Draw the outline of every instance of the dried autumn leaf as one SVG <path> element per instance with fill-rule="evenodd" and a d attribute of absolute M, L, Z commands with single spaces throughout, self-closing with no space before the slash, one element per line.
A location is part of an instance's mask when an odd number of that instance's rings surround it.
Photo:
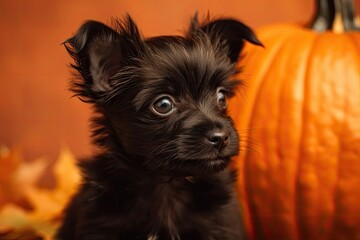
<path fill-rule="evenodd" d="M 41 237 L 45 239 L 51 239 L 59 223 L 58 221 L 61 216 L 62 210 L 71 197 L 75 192 L 80 181 L 80 174 L 75 162 L 75 158 L 69 150 L 63 149 L 60 154 L 59 158 L 53 168 L 53 172 L 56 183 L 56 187 L 52 189 L 42 189 L 36 186 L 37 179 L 42 175 L 46 165 L 40 164 L 40 160 L 34 162 L 17 165 L 11 169 L 15 173 L 11 174 L 18 185 L 12 189 L 22 192 L 23 194 L 33 207 L 32 211 L 27 211 L 19 206 L 9 203 L 0 208 L 0 230 L 5 229 L 2 234 L 7 237 L 12 236 L 30 236 Z"/>
<path fill-rule="evenodd" d="M 10 150 L 5 146 L 0 146 L 0 208 L 8 203 L 14 203 L 26 208 L 30 207 L 28 202 L 24 194 L 25 191 L 35 185 L 41 176 L 45 169 L 47 165 L 46 159 L 41 158 L 30 162 L 26 162 L 22 161 L 20 151 L 17 149 Z"/>
<path fill-rule="evenodd" d="M 75 193 L 80 182 L 80 173 L 75 163 L 75 159 L 71 152 L 67 149 L 63 149 L 60 154 L 59 158 L 54 167 L 54 174 L 56 185 L 54 189 L 41 189 L 36 187 L 32 187 L 27 190 L 26 195 L 34 206 L 34 210 L 31 214 L 31 217 L 35 219 L 40 219 L 48 221 L 58 218 L 61 214 L 64 207 L 67 203 L 73 194 Z"/>

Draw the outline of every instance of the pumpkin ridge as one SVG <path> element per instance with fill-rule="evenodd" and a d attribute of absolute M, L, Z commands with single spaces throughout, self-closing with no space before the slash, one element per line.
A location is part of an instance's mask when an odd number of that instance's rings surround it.
<path fill-rule="evenodd" d="M 293 33 L 283 37 L 282 41 L 277 41 L 275 46 L 272 46 L 272 50 L 271 57 L 266 58 L 266 62 L 268 62 L 262 75 L 257 76 L 256 77 L 261 79 L 261 81 L 257 86 L 257 90 L 249 116 L 249 123 L 254 123 L 258 119 L 256 111 L 260 109 L 258 105 L 263 94 L 265 88 L 264 84 L 267 80 L 268 73 L 269 73 L 277 61 L 276 60 L 282 56 L 279 54 L 285 47 L 284 43 L 288 42 L 291 37 L 292 37 Z M 264 239 L 268 235 L 269 235 L 267 230 L 260 226 L 267 227 L 267 224 L 262 224 L 263 219 L 259 218 L 261 210 L 257 209 L 259 208 L 258 201 L 247 201 L 249 204 L 248 208 L 251 209 L 254 214 L 250 217 L 252 224 L 253 222 L 254 230 L 253 228 L 255 239 Z M 255 194 L 248 194 L 252 191 L 247 184 L 246 186 L 246 196 L 252 196 Z M 258 140 L 260 142 L 264 142 L 264 138 L 262 133 Z M 245 170 L 250 167 L 248 163 L 244 162 L 244 166 Z M 270 177 L 267 173 L 264 177 L 269 183 Z M 256 161 L 258 158 L 251 158 L 251 157 L 247 160 Z M 250 182 L 253 182 L 252 177 L 256 176 L 248 176 Z M 244 178 L 245 185 L 248 179 Z M 269 162 L 267 162 L 267 169 L 269 166 Z M 252 155 L 254 153 L 247 151 L 251 154 L 248 155 Z M 265 152 L 264 147 L 261 152 Z M 254 127 L 248 125 L 248 129 L 249 127 L 253 128 Z"/>
<path fill-rule="evenodd" d="M 321 140 L 323 132 L 328 129 L 323 124 L 321 117 L 323 113 L 324 102 L 321 89 L 318 89 L 320 85 L 328 86 L 328 82 L 317 77 L 314 77 L 314 72 L 318 71 L 316 63 L 319 56 L 319 50 L 323 44 L 321 44 L 322 39 L 326 39 L 329 34 L 328 32 L 323 34 L 318 34 L 313 46 L 315 51 L 311 54 L 308 63 L 310 66 L 307 70 L 307 76 L 305 80 L 306 88 L 304 99 L 305 99 L 303 111 L 303 130 L 301 146 L 302 158 L 298 173 L 297 182 L 297 213 L 300 232 L 304 239 L 326 239 L 326 233 L 321 232 L 320 226 L 324 221 L 320 214 L 324 210 L 319 207 L 320 199 L 323 197 L 320 186 L 322 182 L 321 172 L 318 172 L 321 161 L 320 148 L 323 147 Z"/>
<path fill-rule="evenodd" d="M 292 62 L 296 61 L 296 68 L 293 70 L 289 69 L 290 72 L 296 72 L 285 76 L 281 84 L 280 91 L 278 97 L 278 104 L 280 111 L 277 116 L 276 132 L 275 137 L 278 143 L 277 152 L 279 164 L 277 171 L 287 181 L 283 183 L 278 183 L 285 188 L 285 194 L 289 194 L 288 199 L 288 203 L 287 210 L 282 218 L 282 221 L 287 221 L 290 227 L 289 236 L 293 236 L 293 239 L 302 239 L 298 227 L 298 221 L 296 213 L 296 189 L 294 186 L 296 183 L 300 153 L 301 132 L 303 120 L 296 122 L 297 116 L 303 116 L 302 111 L 304 107 L 304 95 L 305 91 L 304 80 L 308 74 L 307 69 L 309 68 L 308 59 L 311 58 L 316 39 L 316 34 L 308 33 L 301 31 L 297 31 L 288 42 L 295 42 L 299 39 L 306 39 L 306 41 L 302 40 L 296 48 L 290 47 L 290 53 L 292 48 L 294 53 L 289 56 L 288 65 Z M 274 205 L 287 205 L 279 198 Z M 278 178 L 278 174 L 272 174 L 273 177 Z M 293 81 L 288 81 L 288 78 L 295 80 Z M 289 145 L 289 141 L 294 144 Z M 298 91 L 302 92 L 297 95 Z M 286 172 L 290 175 L 285 175 Z M 288 180 L 291 183 L 287 184 Z M 297 129 L 299 129 L 297 134 Z"/>
<path fill-rule="evenodd" d="M 242 207 L 244 214 L 244 220 L 247 228 L 249 239 L 255 239 L 256 237 L 254 224 L 252 224 L 253 220 L 253 216 L 250 215 L 251 210 L 252 206 L 249 206 L 248 196 L 248 190 L 245 186 L 246 186 L 246 181 L 244 171 L 246 168 L 246 164 L 244 161 L 249 150 L 248 145 L 243 146 L 245 150 L 237 157 L 238 161 L 242 163 L 240 169 L 241 173 L 239 174 L 238 185 L 237 189 L 243 191 L 238 191 L 240 198 L 240 203 Z M 273 53 L 265 60 L 271 65 L 278 52 L 280 48 L 283 44 L 282 43 L 287 41 L 287 39 L 292 34 L 287 34 L 289 35 L 283 37 L 283 39 L 277 41 L 277 46 Z M 245 129 L 259 129 L 255 127 L 250 127 L 250 123 L 255 110 L 253 107 L 256 101 L 255 100 L 245 102 L 250 105 L 250 109 L 254 109 L 249 113 L 248 119 L 244 125 L 248 127 Z M 262 79 L 270 69 L 269 67 L 260 75 L 260 79 Z M 239 115 L 234 121 L 239 122 L 238 118 L 243 117 Z M 256 95 L 252 99 L 258 99 L 258 91 Z M 262 82 L 257 84 L 256 88 L 262 84 Z M 250 137 L 246 135 L 243 137 L 247 139 Z M 250 144 L 246 139 L 245 144 Z M 264 49 L 260 49 L 257 51 L 265 51 Z M 245 64 L 245 68 L 247 67 Z M 249 149 L 252 151 L 254 150 Z M 266 45 L 265 48 L 266 50 Z"/>
<path fill-rule="evenodd" d="M 310 73 L 311 63 L 310 65 L 310 60 L 315 50 L 316 44 L 319 40 L 319 35 L 315 34 L 315 37 L 309 51 L 308 57 L 306 63 L 303 86 L 303 100 L 301 114 L 301 128 L 300 141 L 304 138 L 305 132 L 304 128 L 303 128 L 305 120 L 306 112 L 306 102 L 312 100 L 307 98 L 308 81 Z M 300 217 L 302 212 L 299 208 L 298 206 L 300 206 L 299 201 L 299 197 L 298 180 L 300 176 L 301 167 L 300 166 L 302 162 L 301 161 L 302 156 L 301 152 L 302 146 L 302 142 L 300 142 L 299 141 L 298 160 L 297 158 L 295 177 L 294 187 L 295 191 L 294 198 L 295 220 L 295 224 L 298 226 L 297 228 L 299 239 L 303 239 L 301 228 L 307 228 L 301 225 L 302 221 L 298 218 Z"/>
<path fill-rule="evenodd" d="M 333 196 L 334 202 L 334 207 L 333 214 L 332 225 L 331 229 L 335 229 L 338 227 L 333 227 L 338 225 L 337 221 L 338 221 L 337 213 L 338 213 L 340 203 L 339 202 L 338 196 L 339 192 L 339 188 L 338 184 L 336 184 L 334 188 Z M 342 142 L 339 147 L 339 151 L 337 156 L 338 162 L 336 171 L 337 173 L 337 182 L 339 181 L 339 178 L 341 171 L 340 167 L 341 163 L 341 154 L 344 147 Z M 348 110 L 347 112 L 348 106 L 348 98 L 344 107 L 345 113 L 346 114 L 345 119 L 348 114 Z M 342 231 L 337 230 L 336 232 L 335 230 L 335 234 L 332 234 L 332 239 L 336 239 L 338 237 L 335 235 Z M 345 123 L 342 123 L 341 135 L 345 134 L 344 133 Z M 348 89 L 348 84 L 346 84 L 346 89 Z"/>
<path fill-rule="evenodd" d="M 337 183 L 334 189 L 334 212 L 332 232 L 333 239 L 343 239 L 356 236 L 355 240 L 360 238 L 360 232 L 358 227 L 351 226 L 351 224 L 346 221 L 342 215 L 344 215 L 344 203 L 341 202 L 345 196 L 342 196 L 342 188 L 341 188 L 343 184 L 341 180 L 336 180 Z M 340 149 L 338 156 L 339 162 L 337 168 L 337 175 L 338 179 L 346 173 L 348 172 L 348 169 L 342 169 L 343 163 L 348 163 L 349 159 L 344 156 L 348 150 L 346 145 L 347 141 L 345 140 L 341 142 Z M 344 119 L 349 119 L 350 117 L 349 113 L 355 111 L 351 106 L 351 100 L 349 96 L 355 96 L 350 94 L 346 96 L 346 100 L 343 108 L 345 114 Z M 347 36 L 347 40 L 352 43 L 351 45 L 357 50 L 354 52 L 360 53 L 360 46 L 355 38 L 355 35 L 347 34 L 343 37 Z M 342 124 L 340 139 L 346 139 L 348 134 L 346 132 L 346 125 L 350 123 L 344 121 Z M 359 54 L 353 54 L 357 62 L 358 63 L 354 65 L 359 67 L 356 68 L 360 71 L 360 58 Z M 348 81 L 346 81 L 346 90 L 345 92 L 349 93 L 353 90 Z M 347 218 L 352 218 L 351 206 L 345 209 L 348 214 Z M 357 84 L 359 88 L 360 84 Z M 348 199 L 350 197 L 347 195 Z M 360 161 L 360 159 L 356 160 Z"/>

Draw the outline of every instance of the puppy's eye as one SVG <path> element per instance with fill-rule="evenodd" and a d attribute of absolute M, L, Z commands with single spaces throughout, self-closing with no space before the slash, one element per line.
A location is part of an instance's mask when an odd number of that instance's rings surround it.
<path fill-rule="evenodd" d="M 164 117 L 168 116 L 174 111 L 175 107 L 174 108 L 174 103 L 171 97 L 167 96 L 163 96 L 159 98 L 152 104 L 151 110 L 156 114 Z"/>
<path fill-rule="evenodd" d="M 222 109 L 226 109 L 228 104 L 228 101 L 226 92 L 222 89 L 221 88 L 217 90 L 217 102 L 218 106 Z"/>

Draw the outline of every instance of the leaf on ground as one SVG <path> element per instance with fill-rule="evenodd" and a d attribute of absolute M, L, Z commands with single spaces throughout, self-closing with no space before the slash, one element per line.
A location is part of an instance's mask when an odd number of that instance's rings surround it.
<path fill-rule="evenodd" d="M 30 188 L 26 191 L 26 195 L 34 206 L 34 210 L 31 215 L 33 218 L 46 220 L 49 221 L 59 218 L 64 208 L 71 197 L 76 191 L 81 179 L 79 170 L 76 166 L 75 158 L 72 154 L 68 149 L 63 149 L 60 154 L 59 158 L 55 164 L 53 170 L 54 175 L 56 182 L 55 188 L 51 189 L 41 189 L 34 186 Z"/>
<path fill-rule="evenodd" d="M 25 191 L 35 185 L 40 178 L 44 171 L 47 165 L 46 160 L 42 158 L 29 162 L 22 161 L 21 155 L 18 149 L 11 150 L 4 146 L 0 146 L 0 208 L 8 203 L 14 203 L 28 209 L 32 207 L 31 206 L 24 195 Z"/>
<path fill-rule="evenodd" d="M 0 168 L 1 170 L 0 174 L 4 172 L 8 176 L 0 178 L 1 187 L 5 183 L 5 188 L 0 188 L 0 193 L 6 197 L 5 201 L 0 201 L 0 240 L 2 235 L 7 237 L 12 236 L 23 236 L 20 234 L 25 234 L 25 236 L 43 237 L 43 239 L 51 239 L 61 218 L 63 210 L 69 200 L 76 191 L 80 183 L 80 173 L 76 165 L 75 159 L 71 152 L 67 149 L 63 149 L 58 159 L 52 169 L 56 183 L 55 187 L 52 189 L 39 188 L 36 183 L 45 170 L 46 162 L 42 159 L 26 163 L 22 163 L 19 153 L 5 150 L 5 154 L 0 154 L 0 164 L 9 165 L 5 170 Z M 20 205 L 15 203 L 9 194 L 18 193 L 25 198 L 32 206 L 32 210 L 26 209 Z M 28 237 L 27 239 L 37 239 Z"/>

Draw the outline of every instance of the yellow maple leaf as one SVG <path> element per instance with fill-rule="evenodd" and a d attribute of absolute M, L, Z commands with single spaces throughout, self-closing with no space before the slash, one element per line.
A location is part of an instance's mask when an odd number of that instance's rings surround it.
<path fill-rule="evenodd" d="M 72 196 L 76 191 L 81 179 L 79 170 L 76 166 L 75 159 L 71 152 L 67 149 L 63 149 L 58 159 L 52 169 L 56 183 L 56 186 L 52 189 L 39 188 L 36 184 L 36 182 L 46 167 L 44 160 L 38 160 L 30 163 L 18 164 L 12 166 L 11 170 L 15 172 L 12 176 L 16 180 L 17 190 L 23 193 L 32 206 L 32 210 L 26 210 L 17 205 L 8 202 L 0 208 L 0 229 L 14 229 L 18 231 L 29 229 L 34 230 L 47 239 L 51 239 L 58 225 L 64 208 Z"/>
<path fill-rule="evenodd" d="M 35 219 L 41 219 L 46 221 L 51 220 L 60 216 L 64 208 L 69 200 L 76 191 L 81 179 L 79 170 L 76 165 L 74 156 L 72 154 L 68 149 L 63 149 L 60 154 L 59 158 L 55 164 L 53 171 L 56 183 L 55 188 L 51 189 L 41 189 L 34 186 L 30 188 L 26 191 L 26 195 L 34 206 L 34 210 L 31 214 L 31 217 Z"/>
<path fill-rule="evenodd" d="M 25 208 L 30 207 L 28 202 L 24 194 L 25 191 L 35 185 L 40 178 L 42 174 L 46 168 L 48 163 L 44 158 L 40 158 L 36 160 L 30 162 L 26 162 L 22 161 L 20 152 L 18 149 L 14 149 L 10 150 L 5 146 L 0 146 L 0 208 L 8 203 L 14 203 L 21 206 Z"/>

